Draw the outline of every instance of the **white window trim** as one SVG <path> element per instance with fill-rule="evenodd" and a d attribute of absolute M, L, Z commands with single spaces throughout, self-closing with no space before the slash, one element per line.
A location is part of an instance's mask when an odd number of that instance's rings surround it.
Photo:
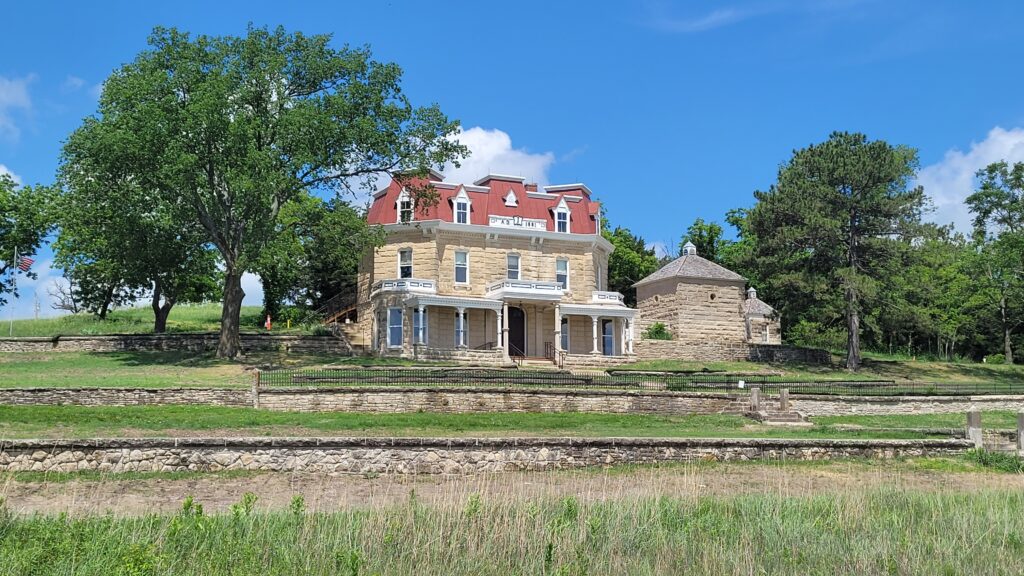
<path fill-rule="evenodd" d="M 387 314 L 387 326 L 386 335 L 388 348 L 394 349 L 403 347 L 402 341 L 404 338 L 404 310 L 399 307 L 389 307 Z M 398 311 L 400 321 L 397 327 L 401 328 L 401 336 L 398 343 L 392 343 L 391 330 L 394 327 L 391 322 L 391 311 Z"/>
<path fill-rule="evenodd" d="M 570 212 L 563 196 L 554 210 L 555 233 L 571 233 L 571 217 Z M 559 222 L 559 216 L 564 214 L 566 227 L 564 232 L 560 230 L 558 226 Z"/>
<path fill-rule="evenodd" d="M 510 207 L 518 207 L 518 202 L 517 197 L 512 189 L 510 188 L 508 193 L 504 196 L 504 202 L 505 206 Z"/>
<path fill-rule="evenodd" d="M 514 280 L 522 280 L 522 256 L 518 253 L 513 252 L 511 253 L 507 253 L 506 258 L 506 278 Z M 509 273 L 511 268 L 510 265 L 510 258 L 515 255 L 516 261 L 516 278 L 512 278 Z"/>
<path fill-rule="evenodd" d="M 457 285 L 467 285 L 471 283 L 470 276 L 470 254 L 468 250 L 456 250 L 454 254 L 453 275 L 454 283 Z M 459 266 L 458 261 L 458 254 L 465 254 L 465 265 L 466 277 L 465 281 L 460 282 L 457 278 L 457 271 Z"/>
<path fill-rule="evenodd" d="M 412 198 L 409 194 L 407 190 L 403 188 L 400 193 L 396 202 L 396 223 L 407 223 L 415 220 L 415 204 Z M 407 200 L 410 204 L 410 213 L 408 221 L 402 221 L 402 203 Z"/>
<path fill-rule="evenodd" d="M 472 202 L 464 188 L 453 198 L 453 222 L 459 224 L 472 224 L 471 218 Z M 466 222 L 462 223 L 458 222 L 458 207 L 460 203 L 465 203 L 466 207 Z"/>
<path fill-rule="evenodd" d="M 409 255 L 409 262 L 410 274 L 408 278 L 413 278 L 415 274 L 415 269 L 413 263 L 413 252 L 411 248 L 402 248 L 398 250 L 397 277 L 398 279 L 406 278 L 402 276 L 402 256 L 403 252 L 407 252 Z"/>
<path fill-rule="evenodd" d="M 556 259 L 556 271 L 555 275 L 556 283 L 558 280 L 558 267 L 559 263 L 564 262 L 565 264 L 565 285 L 563 289 L 569 291 L 571 285 L 570 283 L 571 279 L 569 259 L 567 258 L 560 257 Z"/>

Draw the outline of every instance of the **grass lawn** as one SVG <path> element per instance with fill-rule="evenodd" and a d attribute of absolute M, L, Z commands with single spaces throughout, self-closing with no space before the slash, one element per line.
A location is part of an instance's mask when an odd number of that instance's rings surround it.
<path fill-rule="evenodd" d="M 389 414 L 279 412 L 240 408 L 197 406 L 82 407 L 78 406 L 0 406 L 0 438 L 80 438 L 91 437 L 252 435 L 257 436 L 488 436 L 660 437 L 867 438 L 925 438 L 929 436 L 910 430 L 856 430 L 826 425 L 804 428 L 762 426 L 740 416 L 724 415 L 662 416 L 565 413 L 434 414 L 430 413 Z"/>
<path fill-rule="evenodd" d="M 826 426 L 859 426 L 870 428 L 966 428 L 966 414 L 908 414 L 907 415 L 851 416 L 816 417 L 811 419 L 815 424 Z M 992 411 L 982 413 L 982 426 L 986 429 L 997 429 L 1012 430 L 1016 429 L 1016 413 L 1011 411 Z"/>
<path fill-rule="evenodd" d="M 1013 574 L 1024 564 L 1024 495 L 1019 490 L 929 491 L 911 488 L 855 488 L 844 492 L 824 494 L 784 494 L 768 491 L 756 494 L 585 499 L 572 496 L 509 500 L 493 494 L 453 495 L 438 502 L 422 503 L 412 491 L 404 503 L 380 507 L 350 508 L 328 513 L 307 513 L 303 499 L 294 499 L 288 511 L 264 511 L 254 494 L 241 495 L 230 513 L 207 514 L 189 498 L 177 514 L 149 514 L 141 517 L 40 515 L 23 517 L 0 513 L 0 573 L 19 575 L 193 574 L 198 575 L 336 574 L 557 575 L 598 574 Z"/>
<path fill-rule="evenodd" d="M 13 320 L 13 336 L 20 336 L 95 335 L 132 333 L 152 333 L 154 317 L 151 307 L 143 307 L 112 310 L 104 321 L 88 313 L 84 313 L 48 318 Z M 180 304 L 171 309 L 167 325 L 168 332 L 214 332 L 220 330 L 221 305 L 217 303 L 192 305 Z M 243 306 L 241 313 L 241 329 L 247 332 L 263 332 L 263 319 L 260 306 Z M 309 332 L 310 327 L 294 325 L 289 330 L 284 323 L 274 323 L 273 333 L 297 334 Z M 4 321 L 0 336 L 8 336 L 8 323 Z"/>
<path fill-rule="evenodd" d="M 622 370 L 671 370 L 700 371 L 704 370 L 737 373 L 763 373 L 804 378 L 815 377 L 833 380 L 885 380 L 925 382 L 1024 383 L 1024 365 L 1003 365 L 968 362 L 940 362 L 905 359 L 877 359 L 869 357 L 865 359 L 861 370 L 853 374 L 841 368 L 799 364 L 767 364 L 747 362 L 695 362 L 672 360 L 647 360 L 616 367 Z"/>

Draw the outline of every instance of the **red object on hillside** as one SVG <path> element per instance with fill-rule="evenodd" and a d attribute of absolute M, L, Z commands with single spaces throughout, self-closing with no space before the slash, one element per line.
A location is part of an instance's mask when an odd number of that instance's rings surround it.
<path fill-rule="evenodd" d="M 455 223 L 455 199 L 461 197 L 469 201 L 468 226 L 525 227 L 557 233 L 556 213 L 560 208 L 568 212 L 569 218 L 568 232 L 574 234 L 597 234 L 600 202 L 591 201 L 591 190 L 582 183 L 548 186 L 541 188 L 521 177 L 491 174 L 471 184 L 443 182 L 441 173 L 431 172 L 431 178 L 395 179 L 384 189 L 376 193 L 368 213 L 368 222 L 372 224 L 399 224 L 399 202 L 406 184 L 413 186 L 425 186 L 429 183 L 437 191 L 438 203 L 425 208 L 414 207 L 411 222 L 438 221 Z M 523 226 L 523 220 L 528 221 L 528 226 Z"/>
<path fill-rule="evenodd" d="M 265 325 L 265 327 L 269 332 L 272 328 L 271 316 L 268 314 L 266 318 Z"/>

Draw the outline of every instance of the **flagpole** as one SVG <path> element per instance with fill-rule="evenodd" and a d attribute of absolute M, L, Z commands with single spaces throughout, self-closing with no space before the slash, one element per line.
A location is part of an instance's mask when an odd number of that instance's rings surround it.
<path fill-rule="evenodd" d="M 11 291 L 12 299 L 16 299 L 16 270 L 18 261 L 17 250 L 17 245 L 14 246 L 14 258 L 12 262 L 11 269 L 12 293 Z M 14 306 L 12 301 L 10 310 L 9 337 L 13 337 Z"/>

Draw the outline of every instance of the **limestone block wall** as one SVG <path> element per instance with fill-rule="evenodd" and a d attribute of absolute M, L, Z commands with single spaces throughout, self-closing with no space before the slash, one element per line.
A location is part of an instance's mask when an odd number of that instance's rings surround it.
<path fill-rule="evenodd" d="M 676 340 L 696 342 L 743 342 L 747 339 L 742 307 L 745 298 L 743 282 L 717 282 L 710 280 L 700 280 L 672 279 L 638 287 L 637 336 L 641 335 L 651 325 L 656 322 L 664 323 Z"/>
<path fill-rule="evenodd" d="M 98 352 L 177 350 L 202 352 L 216 350 L 219 338 L 218 333 L 205 333 L 173 334 L 126 334 L 116 335 L 0 338 L 0 352 L 14 352 L 75 351 Z M 281 351 L 329 353 L 347 356 L 352 354 L 352 348 L 345 336 L 306 336 L 242 333 L 241 338 L 243 351 Z"/>
<path fill-rule="evenodd" d="M 0 405 L 58 405 L 105 406 L 176 405 L 198 405 L 244 407 L 253 407 L 252 390 L 240 388 L 0 388 Z"/>
<path fill-rule="evenodd" d="M 973 445 L 966 439 L 903 440 L 670 439 L 588 438 L 190 438 L 182 439 L 125 439 L 0 441 L 0 471 L 65 472 L 91 470 L 105 472 L 258 470 L 265 471 L 370 474 L 472 474 L 532 470 L 552 470 L 599 466 L 706 460 L 821 460 L 837 458 L 868 458 L 881 459 L 962 454 Z"/>
<path fill-rule="evenodd" d="M 758 344 L 782 345 L 781 330 L 781 324 L 779 320 L 775 319 L 771 319 L 759 316 L 748 318 L 747 322 L 749 327 L 748 342 Z"/>
<path fill-rule="evenodd" d="M 807 416 L 880 415 L 930 414 L 941 413 L 966 414 L 969 410 L 990 411 L 1009 411 L 1016 412 L 1024 409 L 1024 396 L 994 395 L 962 396 L 931 396 L 875 397 L 815 395 L 790 394 L 790 403 L 793 409 Z"/>
<path fill-rule="evenodd" d="M 638 338 L 634 341 L 634 351 L 637 358 L 643 360 L 668 358 L 687 361 L 748 361 L 772 363 L 782 363 L 793 362 L 826 365 L 831 364 L 831 354 L 825 350 L 779 345 L 750 344 L 743 342 L 721 342 L 713 341 L 697 342 L 682 340 L 654 340 Z"/>

